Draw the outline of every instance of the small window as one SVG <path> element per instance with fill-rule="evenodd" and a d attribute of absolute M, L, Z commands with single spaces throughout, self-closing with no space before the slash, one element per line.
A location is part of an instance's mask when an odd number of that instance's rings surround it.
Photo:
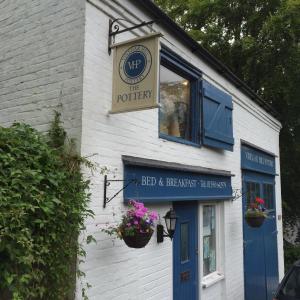
<path fill-rule="evenodd" d="M 268 209 L 274 209 L 274 201 L 273 188 L 274 188 L 273 184 L 263 184 L 263 195 L 265 203 L 265 207 Z"/>
<path fill-rule="evenodd" d="M 250 204 L 250 203 L 254 203 L 256 199 L 256 197 L 261 197 L 260 192 L 260 184 L 255 182 L 246 182 L 246 188 L 247 194 L 246 192 L 247 202 L 247 206 L 251 205 Z"/>
<path fill-rule="evenodd" d="M 189 80 L 179 75 L 163 66 L 160 66 L 160 71 L 160 133 L 175 137 L 181 138 L 186 140 L 191 141 L 191 129 L 190 110 L 191 86 Z"/>
<path fill-rule="evenodd" d="M 202 269 L 202 277 L 201 279 L 202 287 L 206 288 L 225 278 L 223 270 L 224 270 L 224 207 L 223 203 L 210 203 L 202 205 L 200 209 L 202 218 L 201 221 L 201 228 L 200 232 L 202 237 L 201 243 L 202 261 L 201 259 Z"/>
<path fill-rule="evenodd" d="M 217 262 L 216 251 L 217 249 L 216 244 L 217 240 L 216 231 L 216 205 L 204 205 L 203 208 L 203 276 L 206 276 L 216 271 L 216 266 Z"/>
<path fill-rule="evenodd" d="M 180 249 L 181 261 L 182 263 L 188 261 L 189 259 L 189 235 L 188 237 L 189 232 L 188 223 L 182 223 L 180 226 Z"/>

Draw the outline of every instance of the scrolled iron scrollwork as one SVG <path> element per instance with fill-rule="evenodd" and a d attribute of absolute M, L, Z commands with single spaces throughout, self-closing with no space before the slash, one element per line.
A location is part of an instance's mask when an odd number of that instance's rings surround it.
<path fill-rule="evenodd" d="M 112 20 L 112 19 L 109 20 L 109 24 L 108 43 L 108 54 L 110 55 L 111 53 L 112 39 L 114 39 L 115 35 L 128 31 L 141 27 L 151 25 L 155 22 L 153 21 L 145 22 L 145 21 L 139 24 L 136 24 L 128 20 L 121 18 L 120 18 Z M 125 28 L 121 30 L 120 29 L 120 25 L 116 23 L 120 22 L 118 21 L 122 21 L 130 23 L 134 26 L 127 28 L 126 29 L 123 25 L 121 26 Z"/>

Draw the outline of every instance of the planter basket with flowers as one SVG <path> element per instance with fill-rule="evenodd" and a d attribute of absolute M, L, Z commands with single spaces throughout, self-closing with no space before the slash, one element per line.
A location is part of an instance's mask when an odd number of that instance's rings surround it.
<path fill-rule="evenodd" d="M 145 204 L 132 200 L 131 200 L 127 211 L 122 217 L 121 222 L 115 226 L 111 226 L 106 229 L 101 230 L 110 235 L 116 235 L 118 238 L 123 239 L 126 245 L 131 248 L 142 248 L 146 246 L 151 238 L 154 230 L 154 223 L 158 218 L 158 214 L 154 211 L 148 211 L 150 210 L 143 205 Z"/>
<path fill-rule="evenodd" d="M 247 223 L 250 227 L 258 228 L 259 227 L 263 224 L 267 216 L 264 205 L 264 200 L 258 197 L 256 197 L 255 202 L 250 203 L 250 204 L 245 214 L 245 219 Z"/>

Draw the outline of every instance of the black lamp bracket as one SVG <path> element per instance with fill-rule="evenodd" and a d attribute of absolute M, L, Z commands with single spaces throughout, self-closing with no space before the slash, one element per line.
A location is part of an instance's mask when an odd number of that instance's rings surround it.
<path fill-rule="evenodd" d="M 140 182 L 136 179 L 124 180 L 118 180 L 112 179 L 114 180 L 109 180 L 107 179 L 107 175 L 105 175 L 104 178 L 104 193 L 103 208 L 105 208 L 107 203 L 108 203 L 112 200 L 121 192 L 125 189 L 131 184 L 133 183 L 137 185 Z M 121 189 L 111 197 L 112 198 L 107 197 L 107 189 L 109 185 L 110 187 L 111 182 L 127 182 L 123 187 L 122 189 Z"/>
<path fill-rule="evenodd" d="M 156 21 L 150 21 L 146 22 L 144 21 L 139 24 L 135 24 L 128 20 L 121 18 L 117 18 L 119 19 L 109 19 L 109 24 L 108 43 L 108 54 L 111 55 L 112 42 L 114 41 L 114 37 L 118 34 L 119 34 L 139 28 L 145 26 L 151 25 Z M 119 24 L 115 24 L 118 23 L 120 22 L 118 21 L 124 21 L 133 24 L 133 26 L 120 30 L 120 28 Z"/>
<path fill-rule="evenodd" d="M 165 231 L 164 226 L 161 224 L 157 224 L 157 243 L 162 243 L 164 241 L 164 237 L 170 237 L 171 239 L 172 241 L 172 239 L 169 234 L 169 233 Z"/>
<path fill-rule="evenodd" d="M 164 237 L 170 237 L 169 233 L 165 231 L 164 225 L 160 224 L 158 224 L 156 225 L 157 235 L 157 243 L 162 243 L 164 241 Z"/>

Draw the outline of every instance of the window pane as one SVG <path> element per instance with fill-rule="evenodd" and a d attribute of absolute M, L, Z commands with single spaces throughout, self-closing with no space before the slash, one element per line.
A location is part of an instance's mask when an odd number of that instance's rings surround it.
<path fill-rule="evenodd" d="M 299 267 L 295 267 L 294 269 L 288 278 L 288 279 L 283 289 L 283 295 L 291 297 L 287 299 L 299 299 L 300 295 L 300 269 Z"/>
<path fill-rule="evenodd" d="M 203 275 L 205 276 L 215 271 L 216 271 L 216 210 L 214 205 L 203 206 Z"/>
<path fill-rule="evenodd" d="M 259 183 L 251 182 L 246 182 L 246 186 L 247 194 L 246 192 L 247 201 L 247 205 L 248 207 L 250 203 L 254 203 L 256 198 L 256 197 L 260 197 L 260 187 Z"/>
<path fill-rule="evenodd" d="M 160 66 L 160 102 L 161 106 L 160 111 L 160 132 L 172 136 L 182 138 L 187 140 L 191 140 L 190 115 L 190 82 L 184 78 L 172 71 L 163 66 Z"/>
<path fill-rule="evenodd" d="M 188 232 L 188 223 L 182 223 L 180 229 L 180 248 L 181 262 L 183 262 L 189 260 L 189 251 L 188 247 L 189 243 Z"/>
<path fill-rule="evenodd" d="M 264 195 L 265 207 L 268 209 L 274 209 L 274 201 L 273 188 L 273 184 L 263 184 L 263 191 Z"/>

